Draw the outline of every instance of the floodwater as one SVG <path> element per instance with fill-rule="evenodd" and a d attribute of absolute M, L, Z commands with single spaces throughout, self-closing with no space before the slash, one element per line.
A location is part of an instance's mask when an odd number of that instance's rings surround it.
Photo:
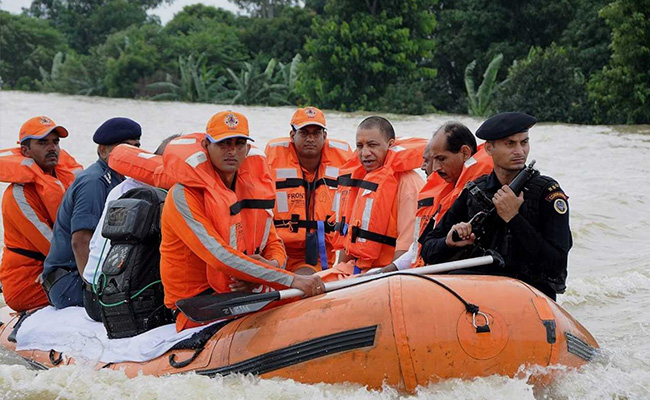
<path fill-rule="evenodd" d="M 536 159 L 539 171 L 557 179 L 570 198 L 571 218 L 574 246 L 570 253 L 568 291 L 557 300 L 596 337 L 603 350 L 601 357 L 579 370 L 568 372 L 551 387 L 536 393 L 524 378 L 514 379 L 498 376 L 469 380 L 451 380 L 419 389 L 413 397 L 419 399 L 534 399 L 649 399 L 650 392 L 650 126 L 587 126 L 556 124 L 539 124 L 530 130 L 531 146 L 530 159 Z M 129 380 L 116 371 L 94 371 L 87 364 L 46 371 L 33 371 L 18 357 L 0 349 L 0 399 L 127 399 L 247 399 L 309 399 L 395 399 L 405 396 L 390 388 L 375 393 L 357 385 L 306 385 L 287 380 L 264 380 L 249 376 L 232 376 L 214 379 L 193 375 L 156 378 L 143 376 Z M 0 149 L 14 146 L 22 122 L 35 115 L 46 115 L 68 128 L 71 136 L 61 141 L 61 147 L 72 153 L 81 164 L 88 165 L 97 159 L 91 134 L 104 120 L 116 116 L 128 116 L 143 126 L 142 147 L 153 151 L 162 139 L 170 134 L 202 131 L 211 115 L 228 107 L 243 112 L 249 119 L 252 135 L 262 149 L 269 139 L 287 134 L 293 109 L 154 102 L 0 91 Z M 399 136 L 429 137 L 444 121 L 456 118 L 475 131 L 482 121 L 473 118 L 444 115 L 411 116 L 389 115 Z M 356 126 L 367 113 L 327 112 L 329 135 L 353 142 Z"/>

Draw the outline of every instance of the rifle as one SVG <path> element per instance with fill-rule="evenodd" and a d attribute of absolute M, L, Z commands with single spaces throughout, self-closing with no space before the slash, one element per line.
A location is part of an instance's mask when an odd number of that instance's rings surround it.
<path fill-rule="evenodd" d="M 467 188 L 471 195 L 481 203 L 483 209 L 474 215 L 469 221 L 472 227 L 472 233 L 474 233 L 477 241 L 486 234 L 487 229 L 485 225 L 487 220 L 496 212 L 496 208 L 490 198 L 473 182 L 469 182 Z M 512 181 L 509 186 L 516 196 L 520 194 L 527 182 L 534 177 L 540 174 L 534 167 L 536 161 L 532 160 L 530 164 L 519 172 Z M 461 239 L 455 230 L 452 235 L 452 241 L 460 241 Z"/>

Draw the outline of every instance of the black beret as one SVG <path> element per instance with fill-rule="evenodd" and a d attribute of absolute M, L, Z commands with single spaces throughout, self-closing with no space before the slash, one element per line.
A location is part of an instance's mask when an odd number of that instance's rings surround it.
<path fill-rule="evenodd" d="M 476 132 L 476 137 L 486 140 L 497 140 L 517 133 L 526 131 L 537 122 L 536 118 L 524 113 L 516 112 L 503 112 L 505 113 L 500 113 L 488 119 L 480 126 Z"/>
<path fill-rule="evenodd" d="M 119 117 L 115 117 L 104 122 L 95 132 L 93 136 L 93 141 L 98 144 L 103 145 L 109 145 L 121 143 L 127 140 L 138 140 L 141 136 L 141 126 L 136 122 L 128 118 Z"/>

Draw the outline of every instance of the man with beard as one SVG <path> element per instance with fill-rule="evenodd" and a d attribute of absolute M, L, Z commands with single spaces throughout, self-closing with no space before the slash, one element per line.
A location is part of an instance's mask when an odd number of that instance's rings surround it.
<path fill-rule="evenodd" d="M 483 248 L 498 251 L 505 261 L 504 269 L 497 269 L 493 266 L 478 268 L 474 272 L 509 276 L 523 281 L 535 287 L 554 300 L 557 293 L 563 293 L 566 287 L 568 250 L 573 246 L 569 227 L 568 198 L 554 179 L 536 174 L 525 185 L 523 191 L 517 196 L 508 185 L 524 167 L 530 148 L 528 131 L 536 122 L 535 118 L 524 113 L 510 112 L 496 115 L 485 121 L 477 131 L 476 136 L 486 140 L 485 151 L 493 160 L 494 168 L 491 174 L 483 176 L 474 181 L 474 187 L 464 190 L 437 226 L 432 230 L 426 231 L 423 238 L 421 255 L 426 263 L 439 263 L 457 257 L 461 251 L 476 244 Z M 473 227 L 468 221 L 480 211 L 484 210 L 486 201 L 491 201 L 495 208 L 484 223 L 485 233 L 478 240 Z"/>
<path fill-rule="evenodd" d="M 3 196 L 2 205 L 2 215 L 4 230 L 4 245 L 2 261 L 0 265 L 0 280 L 3 285 L 5 302 L 12 309 L 19 312 L 48 305 L 48 301 L 40 282 L 44 259 L 49 252 L 56 212 L 66 190 L 73 182 L 75 173 L 81 170 L 81 166 L 67 153 L 59 148 L 59 140 L 68 136 L 68 130 L 45 116 L 39 116 L 30 119 L 22 125 L 19 135 L 20 148 L 0 150 L 0 181 L 10 183 Z"/>

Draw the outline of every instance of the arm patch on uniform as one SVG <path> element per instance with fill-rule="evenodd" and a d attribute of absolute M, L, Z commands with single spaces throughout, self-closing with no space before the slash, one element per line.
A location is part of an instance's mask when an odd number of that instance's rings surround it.
<path fill-rule="evenodd" d="M 548 194 L 545 198 L 546 201 L 551 202 L 552 202 L 557 199 L 562 199 L 566 201 L 569 197 L 559 188 L 554 191 L 553 192 Z"/>
<path fill-rule="evenodd" d="M 568 206 L 564 198 L 557 198 L 554 202 L 553 206 L 554 206 L 555 211 L 559 214 L 565 214 L 568 210 Z"/>

